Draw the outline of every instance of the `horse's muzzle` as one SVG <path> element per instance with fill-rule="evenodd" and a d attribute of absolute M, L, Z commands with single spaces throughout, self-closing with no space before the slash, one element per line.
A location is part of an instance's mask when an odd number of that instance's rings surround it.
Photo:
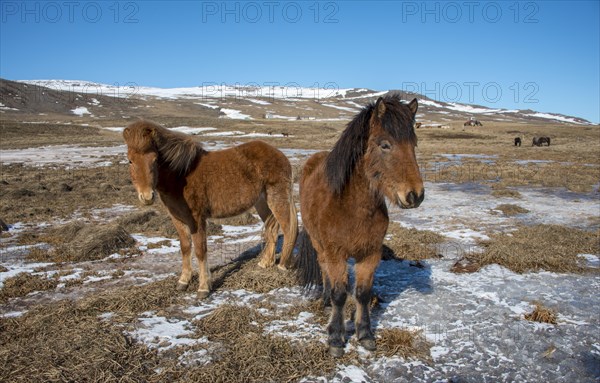
<path fill-rule="evenodd" d="M 410 191 L 406 196 L 405 198 L 399 198 L 400 203 L 400 207 L 403 209 L 407 209 L 416 208 L 420 206 L 420 205 L 423 201 L 425 196 L 425 193 L 424 188 L 418 196 L 414 191 Z"/>
<path fill-rule="evenodd" d="M 143 193 L 139 193 L 138 196 L 139 200 L 145 205 L 151 205 L 154 203 L 155 197 L 155 192 L 153 191 L 149 191 L 151 192 Z"/>

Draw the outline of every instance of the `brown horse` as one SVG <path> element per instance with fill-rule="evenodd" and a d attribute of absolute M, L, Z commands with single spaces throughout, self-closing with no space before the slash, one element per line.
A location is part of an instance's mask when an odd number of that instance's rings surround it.
<path fill-rule="evenodd" d="M 343 355 L 345 335 L 343 309 L 347 296 L 348 275 L 347 260 L 354 257 L 356 278 L 355 297 L 357 302 L 356 323 L 356 334 L 360 343 L 368 350 L 374 350 L 376 346 L 370 323 L 369 306 L 374 274 L 382 255 L 383 240 L 387 230 L 389 221 L 385 198 L 402 208 L 417 208 L 424 199 L 424 188 L 415 154 L 417 139 L 413 127 L 418 105 L 416 99 L 407 104 L 401 103 L 397 96 L 386 96 L 367 106 L 353 118 L 331 151 L 318 153 L 309 158 L 303 169 L 300 184 L 301 212 L 304 225 L 296 264 L 301 282 L 308 288 L 323 284 L 323 300 L 325 307 L 334 303 L 328 327 L 330 354 L 335 357 Z"/>
<path fill-rule="evenodd" d="M 128 147 L 127 155 L 130 163 L 130 173 L 140 201 L 146 205 L 153 204 L 157 191 L 168 210 L 179 235 L 183 265 L 182 273 L 178 283 L 178 290 L 186 290 L 192 275 L 191 251 L 192 245 L 199 264 L 199 277 L 198 298 L 204 298 L 210 293 L 210 278 L 207 260 L 206 219 L 228 217 L 240 214 L 254 206 L 265 224 L 265 245 L 259 266 L 265 267 L 274 266 L 278 231 L 281 226 L 284 236 L 284 242 L 279 267 L 285 269 L 297 237 L 297 216 L 292 194 L 292 167 L 283 153 L 262 141 L 253 141 L 229 149 L 217 151 L 207 151 L 190 136 L 175 132 L 148 121 L 140 121 L 130 124 L 122 134 Z"/>

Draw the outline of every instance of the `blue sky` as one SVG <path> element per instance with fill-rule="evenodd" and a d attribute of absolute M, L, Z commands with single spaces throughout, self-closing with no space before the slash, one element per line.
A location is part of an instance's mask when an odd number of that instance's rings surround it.
<path fill-rule="evenodd" d="M 135 83 L 139 85 L 165 87 L 194 86 L 204 84 L 297 84 L 304 86 L 364 87 L 378 90 L 395 89 L 413 90 L 441 101 L 475 103 L 493 107 L 527 109 L 573 115 L 600 122 L 600 1 L 455 1 L 381 1 L 262 1 L 238 2 L 206 1 L 200 2 L 122 1 L 26 2 L 1 0 L 0 8 L 0 77 L 10 79 L 73 79 L 115 84 Z"/>

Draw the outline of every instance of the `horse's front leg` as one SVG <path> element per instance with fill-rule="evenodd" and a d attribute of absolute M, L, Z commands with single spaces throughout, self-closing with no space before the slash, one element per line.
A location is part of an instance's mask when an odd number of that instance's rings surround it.
<path fill-rule="evenodd" d="M 344 308 L 347 296 L 347 268 L 346 261 L 340 257 L 340 259 L 325 258 L 327 263 L 327 267 L 322 267 L 327 274 L 331 289 L 331 297 L 332 309 L 329 323 L 327 327 L 328 335 L 329 352 L 332 357 L 340 357 L 344 354 L 345 340 L 345 336 L 346 332 L 344 320 Z"/>
<path fill-rule="evenodd" d="M 197 257 L 199 268 L 199 285 L 197 295 L 198 299 L 205 299 L 210 293 L 211 284 L 210 281 L 210 271 L 208 266 L 207 255 L 206 221 L 204 218 L 199 220 L 197 230 L 192 235 L 192 240 L 196 257 Z"/>
<path fill-rule="evenodd" d="M 371 329 L 370 312 L 370 306 L 375 269 L 376 269 L 381 257 L 381 253 L 375 253 L 355 264 L 356 288 L 355 287 L 356 310 L 355 321 L 356 335 L 359 342 L 364 348 L 370 351 L 376 350 L 376 343 L 375 338 Z"/>
<path fill-rule="evenodd" d="M 182 273 L 178 282 L 177 286 L 177 290 L 182 291 L 186 290 L 189 283 L 191 279 L 192 273 L 191 250 L 190 231 L 187 225 L 172 216 L 171 217 L 172 221 L 178 233 L 179 238 L 180 242 L 180 249 L 182 257 Z"/>

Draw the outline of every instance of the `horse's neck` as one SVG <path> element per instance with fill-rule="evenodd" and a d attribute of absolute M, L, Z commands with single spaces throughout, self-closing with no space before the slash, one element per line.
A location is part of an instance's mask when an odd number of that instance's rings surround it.
<path fill-rule="evenodd" d="M 364 161 L 362 158 L 357 164 L 355 169 L 346 187 L 348 195 L 353 195 L 355 200 L 353 202 L 356 206 L 360 206 L 364 209 L 371 211 L 386 209 L 385 199 L 382 194 L 377 191 L 372 189 L 371 181 L 367 177 L 364 167 Z"/>
<path fill-rule="evenodd" d="M 163 163 L 158 166 L 158 171 L 157 190 L 164 193 L 170 191 L 174 189 L 179 185 L 183 185 L 185 179 L 187 175 L 183 174 L 178 174 L 169 168 L 168 164 Z"/>

